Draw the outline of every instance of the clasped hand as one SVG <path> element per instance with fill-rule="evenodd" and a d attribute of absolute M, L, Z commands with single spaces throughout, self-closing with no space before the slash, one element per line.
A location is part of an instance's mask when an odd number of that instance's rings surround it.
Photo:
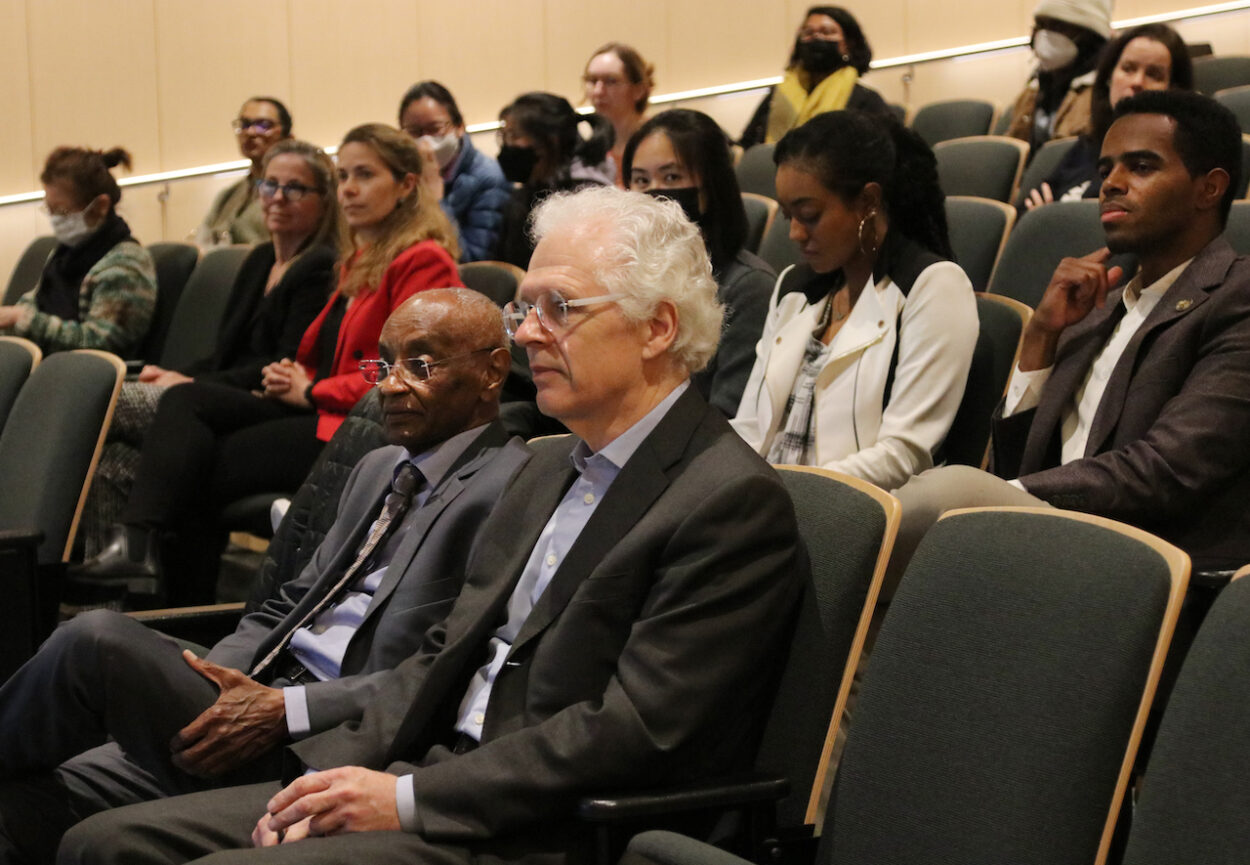
<path fill-rule="evenodd" d="M 262 380 L 263 390 L 257 394 L 298 408 L 306 408 L 310 407 L 304 395 L 311 381 L 302 365 L 288 358 L 268 364 L 262 369 Z"/>
<path fill-rule="evenodd" d="M 258 820 L 252 836 L 254 846 L 259 847 L 287 843 L 309 837 L 368 831 L 399 830 L 400 826 L 395 794 L 396 776 L 359 767 L 342 767 L 301 776 L 272 798 L 267 805 L 267 812 Z"/>

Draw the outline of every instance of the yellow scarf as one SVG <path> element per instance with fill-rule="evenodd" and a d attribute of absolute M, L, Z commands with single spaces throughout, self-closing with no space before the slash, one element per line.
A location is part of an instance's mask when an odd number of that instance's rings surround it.
<path fill-rule="evenodd" d="M 858 71 L 853 66 L 845 66 L 829 75 L 809 92 L 806 84 L 809 79 L 808 74 L 796 65 L 787 69 L 782 81 L 775 89 L 771 100 L 765 142 L 775 143 L 789 130 L 801 125 L 815 115 L 845 108 L 858 78 Z"/>

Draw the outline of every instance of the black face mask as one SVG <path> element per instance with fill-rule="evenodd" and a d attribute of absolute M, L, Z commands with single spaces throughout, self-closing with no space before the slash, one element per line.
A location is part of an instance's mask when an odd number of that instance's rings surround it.
<path fill-rule="evenodd" d="M 664 189 L 648 189 L 645 194 L 661 199 L 668 199 L 677 203 L 691 222 L 699 225 L 702 214 L 699 201 L 699 191 L 696 186 Z"/>
<path fill-rule="evenodd" d="M 506 144 L 501 146 L 497 158 L 500 167 L 506 179 L 511 182 L 524 184 L 529 182 L 533 170 L 538 160 L 538 155 L 536 149 L 532 147 L 524 147 Z"/>
<path fill-rule="evenodd" d="M 813 40 L 805 42 L 799 42 L 796 48 L 798 58 L 800 63 L 809 73 L 818 74 L 826 74 L 834 71 L 847 64 L 848 60 L 844 56 L 842 44 L 838 41 Z"/>

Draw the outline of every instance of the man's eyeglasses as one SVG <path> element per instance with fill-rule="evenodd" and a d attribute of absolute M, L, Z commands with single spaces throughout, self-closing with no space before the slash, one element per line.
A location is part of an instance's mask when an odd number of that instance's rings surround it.
<path fill-rule="evenodd" d="M 273 130 L 279 126 L 278 121 L 262 118 L 254 118 L 239 117 L 232 121 L 231 128 L 235 134 L 240 134 L 246 131 L 253 131 L 259 134 L 265 134 Z"/>
<path fill-rule="evenodd" d="M 540 295 L 535 303 L 524 301 L 509 302 L 504 308 L 504 323 L 509 336 L 515 339 L 516 332 L 532 310 L 536 313 L 541 326 L 551 334 L 568 327 L 569 309 L 623 300 L 628 296 L 623 293 L 611 293 L 593 297 L 569 300 L 556 291 L 551 291 Z"/>
<path fill-rule="evenodd" d="M 389 362 L 379 359 L 364 360 L 359 363 L 358 368 L 366 383 L 376 385 L 382 382 L 394 372 L 401 380 L 412 382 L 422 382 L 430 379 L 433 374 L 433 368 L 482 353 L 495 351 L 499 346 L 489 346 L 463 354 L 429 362 L 420 358 L 404 358 L 394 362 Z"/>
<path fill-rule="evenodd" d="M 261 198 L 272 199 L 280 189 L 285 200 L 295 204 L 309 194 L 321 194 L 320 190 L 295 182 L 280 184 L 270 179 L 263 179 L 256 182 L 256 188 Z"/>

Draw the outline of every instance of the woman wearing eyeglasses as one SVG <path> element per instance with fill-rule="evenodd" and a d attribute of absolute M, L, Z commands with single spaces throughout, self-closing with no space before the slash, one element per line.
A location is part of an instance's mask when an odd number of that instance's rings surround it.
<path fill-rule="evenodd" d="M 92 557 L 112 542 L 121 512 L 130 491 L 139 457 L 160 400 L 168 387 L 193 381 L 210 382 L 246 393 L 262 388 L 262 368 L 269 363 L 295 354 L 302 335 L 324 305 L 333 285 L 336 245 L 342 232 L 334 165 L 322 150 L 303 141 L 288 139 L 277 144 L 266 153 L 257 190 L 270 240 L 257 246 L 244 261 L 232 289 L 213 355 L 181 370 L 168 370 L 155 365 L 144 366 L 137 380 L 124 382 L 84 514 L 85 553 Z"/>
<path fill-rule="evenodd" d="M 269 236 L 255 187 L 262 174 L 263 159 L 270 148 L 278 142 L 291 136 L 292 117 L 283 103 L 273 97 L 257 96 L 245 101 L 232 125 L 241 155 L 252 163 L 248 175 L 220 192 L 214 200 L 204 220 L 194 233 L 195 242 L 202 247 L 235 244 L 250 244 L 265 241 Z"/>
<path fill-rule="evenodd" d="M 594 108 L 596 113 L 611 123 L 614 133 L 614 142 L 609 153 L 615 175 L 615 185 L 627 189 L 628 178 L 623 176 L 624 152 L 628 141 L 643 122 L 650 95 L 654 86 L 654 66 L 645 61 L 636 49 L 626 44 L 610 42 L 597 49 L 587 63 L 583 76 L 586 98 Z"/>
<path fill-rule="evenodd" d="M 263 367 L 259 389 L 254 395 L 204 382 L 173 388 L 161 401 L 149 440 L 159 427 L 169 447 L 146 446 L 122 520 L 127 529 L 113 546 L 84 569 L 98 581 L 150 582 L 158 571 L 154 540 L 158 531 L 178 531 L 181 549 L 200 547 L 193 561 L 178 562 L 179 584 L 165 587 L 178 602 L 199 602 L 212 597 L 215 580 L 214 538 L 193 540 L 224 506 L 250 494 L 296 490 L 326 442 L 370 385 L 361 376 L 359 362 L 376 356 L 381 328 L 392 310 L 417 292 L 428 288 L 461 286 L 455 263 L 455 231 L 435 200 L 420 191 L 421 154 L 411 137 L 383 124 L 366 124 L 350 131 L 339 147 L 337 196 L 349 234 L 335 292 L 302 337 L 294 359 L 286 358 Z"/>
<path fill-rule="evenodd" d="M 0 306 L 0 333 L 15 334 L 37 343 L 45 353 L 76 349 L 102 349 L 128 358 L 136 351 L 148 330 L 155 304 L 156 286 L 154 263 L 147 251 L 131 236 L 128 224 L 115 212 L 122 193 L 110 170 L 118 165 L 130 167 L 130 155 L 119 147 L 106 152 L 61 146 L 50 154 L 40 177 L 44 191 L 44 205 L 58 243 L 43 269 L 38 285 L 9 306 Z"/>

